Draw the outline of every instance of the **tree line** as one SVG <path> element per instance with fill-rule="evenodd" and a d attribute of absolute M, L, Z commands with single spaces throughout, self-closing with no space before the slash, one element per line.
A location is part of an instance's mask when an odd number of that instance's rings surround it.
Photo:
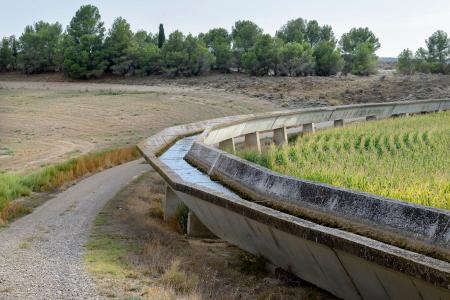
<path fill-rule="evenodd" d="M 404 49 L 398 57 L 397 69 L 400 73 L 408 75 L 416 73 L 435 73 L 450 74 L 450 39 L 447 33 L 441 30 L 439 30 L 432 34 L 425 42 L 427 48 L 421 47 L 414 53 L 409 49 Z"/>
<path fill-rule="evenodd" d="M 72 78 L 87 78 L 99 77 L 106 72 L 125 76 L 157 74 L 180 75 L 184 76 L 197 75 L 213 70 L 224 72 L 235 70 L 253 75 L 300 76 L 316 75 L 321 76 L 330 76 L 340 72 L 358 75 L 368 75 L 377 72 L 377 57 L 374 53 L 381 47 L 378 38 L 367 28 L 354 28 L 337 40 L 330 25 L 321 25 L 315 20 L 308 21 L 301 18 L 290 20 L 278 30 L 274 36 L 267 34 L 256 24 L 247 20 L 237 21 L 230 32 L 223 28 L 215 28 L 195 36 L 191 34 L 186 35 L 179 31 L 174 31 L 166 38 L 162 23 L 157 34 L 152 34 L 142 30 L 134 33 L 126 20 L 119 16 L 107 33 L 98 8 L 92 5 L 83 5 L 75 14 L 65 31 L 58 22 L 52 24 L 43 21 L 27 26 L 19 39 L 13 36 L 2 39 L 0 47 L 0 71 L 20 70 L 27 74 L 47 72 L 63 72 Z"/>

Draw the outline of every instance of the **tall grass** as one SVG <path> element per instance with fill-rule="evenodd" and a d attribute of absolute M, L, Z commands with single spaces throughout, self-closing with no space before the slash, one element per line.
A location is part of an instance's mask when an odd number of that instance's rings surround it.
<path fill-rule="evenodd" d="M 17 210 L 17 206 L 11 204 L 10 201 L 21 196 L 27 196 L 34 192 L 38 192 L 51 191 L 61 186 L 65 183 L 72 181 L 85 175 L 99 171 L 135 159 L 139 156 L 138 150 L 134 147 L 124 148 L 104 151 L 85 155 L 62 162 L 44 167 L 28 175 L 23 175 L 8 173 L 0 173 L 0 218 L 4 221 L 10 218 L 10 213 L 12 209 Z"/>
<path fill-rule="evenodd" d="M 317 133 L 299 137 L 295 143 L 279 148 L 271 146 L 261 154 L 253 152 L 240 152 L 240 156 L 248 160 L 262 165 L 277 172 L 297 177 L 330 184 L 415 203 L 439 208 L 450 209 L 450 112 L 443 112 L 434 114 L 415 116 L 409 118 L 389 119 L 366 123 L 351 124 L 343 128 L 328 129 Z"/>

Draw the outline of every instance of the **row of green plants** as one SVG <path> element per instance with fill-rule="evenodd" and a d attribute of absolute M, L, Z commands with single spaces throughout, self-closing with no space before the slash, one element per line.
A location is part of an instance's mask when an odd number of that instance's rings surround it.
<path fill-rule="evenodd" d="M 133 33 L 128 22 L 121 17 L 117 18 L 107 34 L 98 9 L 91 4 L 80 7 L 64 32 L 61 24 L 40 21 L 26 27 L 23 33 L 18 39 L 13 36 L 3 38 L 0 49 L 0 71 L 21 70 L 27 74 L 64 71 L 70 78 L 84 78 L 99 77 L 106 72 L 122 75 L 141 75 L 158 74 L 181 75 L 196 75 L 207 72 L 211 69 L 227 72 L 234 70 L 246 72 L 255 75 L 267 75 L 294 76 L 317 75 L 326 76 L 335 74 L 341 71 L 361 75 L 368 75 L 377 71 L 377 59 L 375 52 L 380 46 L 378 38 L 367 28 L 354 28 L 337 40 L 330 25 L 321 26 L 316 20 L 307 21 L 301 18 L 290 20 L 278 30 L 275 36 L 267 34 L 256 24 L 247 20 L 237 21 L 230 32 L 223 28 L 215 28 L 195 36 L 191 34 L 186 35 L 179 31 L 172 32 L 166 40 L 164 26 L 160 25 L 158 34 L 152 34 L 142 30 Z"/>
<path fill-rule="evenodd" d="M 402 74 L 411 75 L 417 73 L 437 73 L 450 74 L 450 39 L 448 35 L 445 31 L 440 30 L 433 33 L 425 42 L 427 48 L 421 47 L 414 53 L 409 49 L 404 49 L 398 57 L 397 70 Z"/>
<path fill-rule="evenodd" d="M 24 175 L 13 173 L 0 173 L 0 224 L 5 222 L 14 217 L 23 210 L 23 209 L 10 201 L 22 196 L 28 196 L 33 192 L 49 192 L 54 190 L 66 183 L 70 182 L 88 174 L 92 173 L 124 163 L 139 157 L 139 153 L 136 147 L 128 147 L 124 148 L 111 150 L 88 154 L 59 163 L 43 167 L 29 174 Z"/>
<path fill-rule="evenodd" d="M 260 154 L 256 152 L 239 152 L 240 157 L 280 173 L 301 178 L 380 195 L 387 197 L 439 208 L 450 209 L 450 161 L 449 157 L 450 141 L 450 111 L 434 114 L 348 125 L 344 128 L 329 129 L 300 137 L 293 143 L 282 147 L 271 146 Z"/>

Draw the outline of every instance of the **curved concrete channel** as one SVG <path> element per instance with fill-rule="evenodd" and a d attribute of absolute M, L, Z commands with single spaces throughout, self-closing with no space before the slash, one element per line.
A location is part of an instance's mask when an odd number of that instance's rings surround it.
<path fill-rule="evenodd" d="M 163 154 L 159 156 L 160 161 L 164 163 L 184 180 L 191 183 L 200 185 L 209 188 L 218 192 L 226 194 L 233 197 L 238 197 L 235 193 L 217 181 L 214 181 L 206 174 L 189 164 L 184 158 L 197 138 L 197 134 L 193 136 L 185 137 L 178 141 L 167 149 Z"/>
<path fill-rule="evenodd" d="M 189 207 L 194 234 L 202 234 L 203 228 L 251 253 L 265 257 L 270 262 L 343 299 L 450 299 L 450 262 L 432 256 L 373 238 L 292 215 L 260 204 L 256 196 L 268 197 L 276 201 L 283 201 L 283 197 L 294 196 L 301 204 L 307 202 L 302 190 L 309 194 L 320 193 L 325 201 L 341 199 L 353 209 L 367 200 L 374 201 L 367 208 L 379 207 L 384 209 L 374 213 L 386 211 L 395 212 L 394 221 L 406 219 L 414 230 L 415 222 L 421 227 L 415 234 L 428 228 L 441 229 L 436 236 L 444 240 L 436 240 L 444 251 L 448 251 L 448 227 L 440 221 L 450 220 L 450 212 L 398 203 L 399 201 L 348 191 L 337 190 L 331 186 L 322 186 L 305 182 L 295 183 L 298 189 L 292 190 L 279 175 L 250 164 L 217 148 L 234 147 L 235 139 L 241 139 L 259 147 L 260 137 L 273 130 L 273 139 L 287 142 L 287 130 L 299 126 L 304 130 L 315 126 L 311 122 L 339 126 L 352 119 L 359 118 L 368 120 L 414 113 L 431 112 L 450 109 L 450 100 L 422 101 L 345 106 L 230 117 L 168 128 L 140 143 L 138 147 L 149 164 L 162 176 L 166 183 L 166 196 L 163 202 L 164 218 L 174 217 L 178 205 L 182 203 Z M 416 220 L 417 213 L 439 218 L 439 226 L 421 225 Z M 222 184 L 222 182 L 248 196 L 257 202 L 245 200 Z M 185 155 L 195 167 L 184 161 Z M 401 230 L 394 229 L 395 233 L 403 234 Z"/>

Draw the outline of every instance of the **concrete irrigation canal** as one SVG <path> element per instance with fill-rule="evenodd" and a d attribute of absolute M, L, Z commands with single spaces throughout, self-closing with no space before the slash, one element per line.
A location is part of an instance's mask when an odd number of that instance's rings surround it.
<path fill-rule="evenodd" d="M 139 148 L 149 164 L 162 176 L 166 183 L 166 196 L 163 206 L 165 219 L 172 217 L 181 202 L 189 208 L 188 235 L 199 236 L 213 234 L 251 253 L 265 257 L 269 262 L 344 299 L 450 299 L 450 211 L 427 207 L 285 176 L 240 159 L 232 154 L 237 144 L 242 141 L 244 147 L 261 150 L 261 137 L 270 137 L 278 145 L 287 143 L 288 131 L 314 131 L 318 124 L 341 127 L 351 120 L 372 120 L 412 114 L 427 113 L 450 109 L 450 99 L 342 106 L 297 110 L 225 118 L 168 128 L 140 143 Z"/>

